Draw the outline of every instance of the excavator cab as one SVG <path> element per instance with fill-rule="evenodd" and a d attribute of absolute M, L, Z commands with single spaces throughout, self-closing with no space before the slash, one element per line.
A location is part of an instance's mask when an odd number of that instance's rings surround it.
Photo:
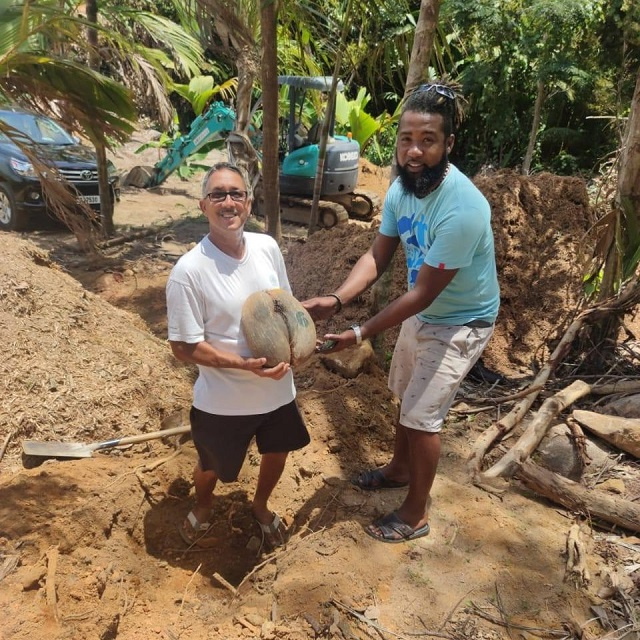
<path fill-rule="evenodd" d="M 278 84 L 288 86 L 288 100 L 289 108 L 287 118 L 283 119 L 282 136 L 285 148 L 281 158 L 280 175 L 281 194 L 310 197 L 313 193 L 319 155 L 322 120 L 320 115 L 308 128 L 302 121 L 303 110 L 307 92 L 312 91 L 327 93 L 331 90 L 332 77 L 278 76 Z M 360 150 L 359 144 L 349 136 L 335 135 L 335 99 L 331 104 L 325 103 L 325 108 L 329 110 L 330 118 L 321 192 L 321 198 L 354 192 L 357 184 Z M 338 92 L 343 90 L 343 83 L 339 81 L 337 87 Z"/>

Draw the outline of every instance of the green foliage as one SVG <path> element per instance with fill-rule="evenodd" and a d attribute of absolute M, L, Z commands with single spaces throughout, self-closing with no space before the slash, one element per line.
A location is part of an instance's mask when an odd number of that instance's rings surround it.
<path fill-rule="evenodd" d="M 467 96 L 466 120 L 458 136 L 455 151 L 462 160 L 463 168 L 472 173 L 484 164 L 517 167 L 524 154 L 530 133 L 538 82 L 543 82 L 544 94 L 542 121 L 544 130 L 573 130 L 573 145 L 564 152 L 575 156 L 577 169 L 588 170 L 617 143 L 607 133 L 601 121 L 587 118 L 615 108 L 615 91 L 609 76 L 611 61 L 602 66 L 605 59 L 602 42 L 612 10 L 611 3 L 601 0 L 509 0 L 497 4 L 490 0 L 477 0 L 471 4 L 463 0 L 450 0 L 442 6 L 441 23 L 449 34 L 457 62 L 455 70 Z M 560 148 L 550 144 L 547 137 L 539 147 L 535 160 L 537 167 L 551 169 L 552 163 L 566 166 L 567 157 L 558 158 Z M 594 89 L 602 84 L 602 97 L 609 90 L 608 100 L 594 100 Z"/>
<path fill-rule="evenodd" d="M 564 151 L 560 151 L 549 163 L 549 169 L 554 173 L 558 175 L 564 175 L 568 176 L 573 175 L 577 175 L 579 172 L 578 159 L 574 156 Z"/>
<path fill-rule="evenodd" d="M 388 166 L 392 164 L 394 159 L 395 153 L 396 135 L 395 124 L 381 129 L 373 139 L 371 144 L 367 146 L 364 152 L 364 157 L 373 163 L 379 166 Z"/>
<path fill-rule="evenodd" d="M 365 149 L 375 134 L 379 132 L 387 114 L 383 114 L 376 119 L 366 112 L 365 108 L 371 98 L 367 93 L 366 89 L 363 87 L 359 89 L 356 100 L 348 100 L 342 92 L 336 95 L 336 124 L 342 127 L 345 134 L 348 130 L 359 144 L 362 151 Z"/>
<path fill-rule="evenodd" d="M 132 131 L 135 114 L 130 92 L 116 81 L 88 68 L 82 59 L 75 57 L 71 45 L 88 47 L 86 39 L 86 21 L 74 15 L 60 10 L 57 3 L 43 1 L 37 5 L 14 3 L 4 11 L 0 33 L 0 95 L 7 101 L 12 101 L 25 106 L 58 114 L 69 128 L 81 131 L 95 143 L 105 143 L 109 140 L 123 141 Z"/>
<path fill-rule="evenodd" d="M 233 78 L 226 81 L 219 85 L 215 84 L 214 76 L 196 76 L 190 80 L 188 85 L 174 83 L 172 86 L 173 90 L 189 102 L 196 116 L 201 114 L 214 97 L 219 97 L 228 102 L 233 96 L 233 92 L 237 86 L 237 79 Z"/>

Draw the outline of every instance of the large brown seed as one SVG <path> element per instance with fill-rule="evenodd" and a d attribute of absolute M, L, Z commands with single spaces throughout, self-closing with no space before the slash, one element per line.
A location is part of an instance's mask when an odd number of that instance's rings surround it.
<path fill-rule="evenodd" d="M 271 289 L 257 292 L 250 295 L 243 305 L 241 323 L 249 348 L 253 356 L 267 358 L 267 366 L 274 366 L 281 362 L 286 362 L 295 366 L 307 360 L 315 351 L 316 339 L 316 331 L 314 323 L 310 315 L 298 300 L 285 290 L 279 289 Z"/>

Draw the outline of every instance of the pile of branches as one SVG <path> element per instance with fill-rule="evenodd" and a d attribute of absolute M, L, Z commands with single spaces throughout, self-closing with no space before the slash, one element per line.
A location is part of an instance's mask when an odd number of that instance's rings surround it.
<path fill-rule="evenodd" d="M 632 394 L 640 392 L 640 375 L 610 381 L 611 377 L 604 376 L 593 384 L 577 379 L 544 400 L 518 439 L 501 458 L 484 469 L 485 457 L 495 444 L 501 440 L 523 421 L 553 374 L 566 357 L 582 330 L 592 324 L 615 315 L 622 316 L 640 305 L 640 282 L 636 281 L 613 300 L 609 300 L 584 310 L 575 317 L 546 363 L 540 370 L 528 388 L 513 396 L 519 398 L 509 413 L 492 424 L 476 441 L 467 462 L 467 466 L 471 480 L 475 485 L 495 493 L 504 490 L 505 481 L 515 477 L 533 491 L 573 511 L 585 514 L 590 518 L 597 518 L 640 534 L 640 504 L 576 482 L 536 464 L 531 458 L 559 414 L 577 401 L 590 395 Z M 567 420 L 577 443 L 584 439 L 580 423 L 614 446 L 635 457 L 640 459 L 640 420 L 625 419 L 594 420 L 584 412 L 574 412 L 574 420 Z"/>

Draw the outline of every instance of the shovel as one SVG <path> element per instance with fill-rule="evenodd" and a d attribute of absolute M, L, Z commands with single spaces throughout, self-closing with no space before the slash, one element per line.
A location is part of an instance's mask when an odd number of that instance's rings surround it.
<path fill-rule="evenodd" d="M 23 441 L 22 447 L 24 455 L 53 458 L 84 458 L 91 457 L 94 451 L 106 449 L 128 444 L 136 443 L 169 436 L 188 433 L 191 426 L 183 425 L 159 431 L 146 433 L 100 442 L 87 444 L 75 442 L 41 441 L 27 440 Z"/>

